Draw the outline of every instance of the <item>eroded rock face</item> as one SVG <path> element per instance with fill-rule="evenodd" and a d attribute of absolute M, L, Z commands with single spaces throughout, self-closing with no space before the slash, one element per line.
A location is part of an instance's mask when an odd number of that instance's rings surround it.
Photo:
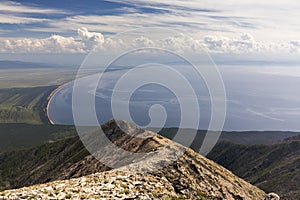
<path fill-rule="evenodd" d="M 53 182 L 14 190 L 10 190 L 0 193 L 0 198 L 26 199 L 30 198 L 35 199 L 97 199 L 101 198 L 110 199 L 158 199 L 169 198 L 200 199 L 230 199 L 234 200 L 239 199 L 251 200 L 256 199 L 262 199 L 267 196 L 263 191 L 239 178 L 224 168 L 198 154 L 191 150 L 158 135 L 154 133 L 137 128 L 127 122 L 121 121 L 122 130 L 118 128 L 114 119 L 103 126 L 108 138 L 117 145 L 128 151 L 135 152 L 146 152 L 145 156 L 137 160 L 132 161 L 128 160 L 124 161 L 113 160 L 113 155 L 111 162 L 123 162 L 127 164 L 120 168 L 100 173 L 99 172 L 73 179 L 57 181 Z M 92 169 L 99 164 L 95 159 L 88 156 L 90 162 L 83 162 L 85 171 L 90 168 Z M 147 137 L 137 138 L 131 136 L 135 134 L 143 134 Z M 186 152 L 182 155 L 178 158 L 177 153 L 182 151 Z M 80 170 L 80 165 L 76 165 L 73 169 Z M 155 152 L 163 147 L 163 151 Z M 170 164 L 162 168 L 166 163 Z M 130 131 L 127 135 L 126 130 Z"/>

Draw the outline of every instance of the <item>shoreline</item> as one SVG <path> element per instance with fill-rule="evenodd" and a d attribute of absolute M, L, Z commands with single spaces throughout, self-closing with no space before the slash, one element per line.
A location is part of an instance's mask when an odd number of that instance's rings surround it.
<path fill-rule="evenodd" d="M 69 83 L 68 81 L 68 83 L 64 83 L 55 88 L 50 94 L 47 98 L 47 104 L 45 108 L 45 113 L 46 117 L 48 120 L 48 121 L 51 125 L 55 125 L 55 124 L 50 117 L 49 112 L 49 107 L 55 94 L 63 87 Z"/>

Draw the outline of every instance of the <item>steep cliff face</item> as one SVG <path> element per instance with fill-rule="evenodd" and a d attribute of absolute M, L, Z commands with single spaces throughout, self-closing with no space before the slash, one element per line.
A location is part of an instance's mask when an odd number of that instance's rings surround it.
<path fill-rule="evenodd" d="M 109 156 L 111 160 L 110 164 L 121 163 L 122 167 L 112 170 L 90 155 L 81 154 L 81 159 L 75 159 L 68 162 L 63 161 L 66 165 L 58 170 L 47 179 L 49 180 L 66 179 L 14 190 L 10 190 L 0 193 L 0 197 L 6 198 L 25 199 L 31 198 L 36 199 L 64 199 L 68 198 L 77 199 L 96 199 L 100 198 L 115 199 L 155 199 L 168 198 L 199 199 L 262 199 L 267 195 L 263 191 L 239 178 L 224 168 L 205 158 L 191 150 L 169 140 L 152 132 L 140 129 L 127 122 L 111 120 L 102 127 L 108 138 L 116 145 L 127 151 L 134 152 L 143 152 L 146 154 L 137 160 L 114 160 L 114 155 Z M 111 153 L 105 148 L 101 149 L 103 155 Z M 43 166 L 35 170 L 40 172 L 38 173 L 43 175 Z M 170 164 L 164 167 L 164 163 Z M 75 148 L 73 154 L 77 153 Z M 43 183 L 46 176 L 44 174 Z M 180 155 L 183 150 L 184 154 Z"/>

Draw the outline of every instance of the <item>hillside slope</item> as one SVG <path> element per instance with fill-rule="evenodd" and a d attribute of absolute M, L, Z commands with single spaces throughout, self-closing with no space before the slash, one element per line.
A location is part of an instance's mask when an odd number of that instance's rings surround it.
<path fill-rule="evenodd" d="M 266 195 L 263 191 L 239 178 L 224 168 L 205 158 L 189 149 L 171 141 L 152 132 L 143 130 L 123 121 L 117 121 L 123 128 L 119 128 L 114 120 L 113 120 L 102 126 L 108 138 L 115 144 L 128 151 L 135 152 L 148 152 L 143 159 L 137 162 L 133 162 L 133 160 L 115 160 L 111 157 L 112 162 L 118 162 L 124 165 L 122 168 L 101 173 L 99 173 L 110 169 L 86 153 L 83 149 L 79 148 L 80 144 L 76 144 L 76 138 L 69 139 L 69 143 L 64 146 L 57 144 L 56 145 L 62 148 L 53 159 L 54 151 L 48 154 L 52 159 L 46 159 L 38 164 L 32 172 L 26 176 L 30 177 L 34 174 L 39 174 L 42 179 L 37 178 L 31 182 L 47 182 L 50 180 L 80 177 L 75 179 L 58 181 L 19 189 L 2 192 L 2 196 L 8 197 L 40 199 L 55 198 L 53 199 L 77 198 L 90 199 L 103 197 L 112 199 L 119 197 L 122 199 L 139 197 L 140 199 L 151 198 L 159 198 L 168 197 L 193 199 L 262 199 Z M 169 161 L 173 159 L 175 154 L 182 149 L 187 151 L 177 160 L 166 167 L 162 168 L 157 168 L 161 163 Z M 152 153 L 166 145 L 169 147 L 161 154 Z M 54 170 L 46 166 L 56 166 L 56 172 L 52 174 L 50 172 Z M 144 137 L 132 137 L 133 134 Z M 149 173 L 147 169 L 153 169 Z M 23 176 L 23 180 L 27 179 Z M 56 147 L 53 149 L 60 149 Z M 58 163 L 51 163 L 54 161 Z M 88 175 L 84 177 L 80 176 Z"/>
<path fill-rule="evenodd" d="M 259 145 L 247 146 L 235 144 L 228 142 L 223 142 L 217 145 L 207 157 L 211 159 L 233 172 L 240 177 L 261 188 L 267 192 L 276 191 L 284 199 L 299 199 L 300 195 L 300 136 L 294 137 L 272 145 Z"/>
<path fill-rule="evenodd" d="M 44 110 L 46 106 L 47 99 L 50 94 L 57 86 L 43 86 L 45 87 L 23 88 L 10 88 L 0 89 L 0 123 L 20 123 L 37 124 L 41 124 L 48 121 L 45 116 Z"/>
<path fill-rule="evenodd" d="M 69 137 L 75 137 L 76 133 L 75 127 L 58 125 L 54 126 L 46 124 L 37 125 L 27 124 L 13 124 L 15 123 L 4 124 L 0 123 L 0 156 L 1 153 L 31 148 L 39 146 L 48 142 L 55 141 Z"/>

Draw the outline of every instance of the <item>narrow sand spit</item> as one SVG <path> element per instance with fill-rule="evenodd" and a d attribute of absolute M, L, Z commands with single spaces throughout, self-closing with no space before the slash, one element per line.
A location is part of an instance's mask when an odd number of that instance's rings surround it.
<path fill-rule="evenodd" d="M 54 96 L 55 96 L 56 93 L 63 87 L 69 83 L 65 83 L 60 85 L 57 88 L 51 92 L 47 99 L 48 103 L 47 101 L 46 111 L 45 109 L 46 116 L 48 120 L 51 125 L 55 125 L 55 124 L 50 117 L 49 112 L 49 108 Z"/>

